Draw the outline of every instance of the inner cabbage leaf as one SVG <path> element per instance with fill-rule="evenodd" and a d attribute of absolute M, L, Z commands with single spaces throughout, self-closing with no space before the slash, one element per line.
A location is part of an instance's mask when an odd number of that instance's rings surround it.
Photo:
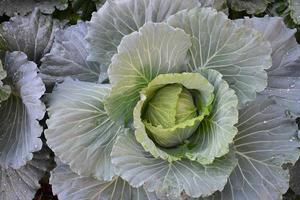
<path fill-rule="evenodd" d="M 112 63 L 109 68 L 108 73 L 109 79 L 112 86 L 112 90 L 105 103 L 106 108 L 111 118 L 122 123 L 131 121 L 133 110 L 139 98 L 139 92 L 152 80 L 159 74 L 182 72 L 186 61 L 187 51 L 191 45 L 189 36 L 182 30 L 176 29 L 164 23 L 155 23 L 149 22 L 142 27 L 139 31 L 128 35 L 123 38 L 118 48 L 118 52 L 112 59 Z"/>

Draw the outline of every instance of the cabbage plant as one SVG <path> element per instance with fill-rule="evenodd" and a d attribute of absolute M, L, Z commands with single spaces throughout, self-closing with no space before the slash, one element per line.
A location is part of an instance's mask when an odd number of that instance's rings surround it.
<path fill-rule="evenodd" d="M 64 82 L 55 87 L 53 92 L 48 98 L 48 128 L 45 132 L 47 143 L 57 156 L 58 167 L 54 170 L 50 181 L 56 194 L 62 199 L 75 199 L 79 197 L 83 199 L 164 199 L 197 198 L 228 199 L 279 199 L 289 186 L 289 172 L 282 166 L 287 163 L 295 163 L 299 156 L 299 143 L 295 119 L 299 114 L 299 78 L 297 60 L 299 48 L 293 36 L 294 31 L 285 27 L 281 18 L 255 18 L 232 21 L 223 13 L 210 8 L 200 7 L 198 1 L 122 0 L 106 2 L 92 17 L 87 29 L 81 24 L 70 27 L 54 43 L 53 48 L 43 61 L 42 72 L 49 82 L 54 82 L 58 78 Z M 65 66 L 65 60 L 71 61 L 77 65 Z M 72 39 L 75 35 L 80 36 L 78 44 Z M 82 57 L 78 58 L 72 51 L 81 52 Z M 91 63 L 102 63 L 96 68 L 92 67 Z M 97 68 L 101 76 L 94 76 Z M 80 193 L 75 188 L 81 188 Z"/>
<path fill-rule="evenodd" d="M 295 31 L 286 27 L 282 18 L 267 16 L 230 20 L 226 14 L 226 1 L 191 0 L 108 0 L 92 17 L 90 22 L 79 21 L 76 25 L 69 26 L 41 13 L 43 5 L 52 12 L 57 5 L 66 6 L 66 1 L 42 2 L 31 0 L 37 7 L 30 15 L 14 17 L 0 25 L 0 53 L 2 61 L 0 69 L 0 199 L 31 199 L 38 185 L 38 181 L 51 164 L 48 151 L 42 148 L 41 136 L 44 128 L 37 122 L 43 119 L 46 111 L 48 115 L 44 131 L 47 144 L 55 154 L 56 168 L 51 172 L 50 181 L 54 193 L 61 199 L 142 199 L 227 199 L 237 200 L 250 199 L 280 199 L 289 187 L 289 166 L 294 165 L 300 156 L 299 132 L 296 120 L 300 115 L 300 49 L 294 37 Z M 253 2 L 231 0 L 228 5 L 244 6 L 253 8 Z M 296 188 L 298 180 L 292 177 L 291 187 Z M 47 88 L 47 94 L 41 99 Z M 261 1 L 264 6 L 268 3 Z"/>
<path fill-rule="evenodd" d="M 18 16 L 14 16 L 9 21 L 1 23 L 0 30 L 0 69 L 0 173 L 0 199 L 9 200 L 32 199 L 35 193 L 40 187 L 39 181 L 53 164 L 49 158 L 49 152 L 44 148 L 42 149 L 43 144 L 40 138 L 44 129 L 39 122 L 44 116 L 46 111 L 46 107 L 40 98 L 44 95 L 46 89 L 42 79 L 38 74 L 39 70 L 37 64 L 40 60 L 51 48 L 53 41 L 53 33 L 63 25 L 49 16 L 43 16 L 38 9 L 34 9 L 30 15 L 24 17 Z"/>

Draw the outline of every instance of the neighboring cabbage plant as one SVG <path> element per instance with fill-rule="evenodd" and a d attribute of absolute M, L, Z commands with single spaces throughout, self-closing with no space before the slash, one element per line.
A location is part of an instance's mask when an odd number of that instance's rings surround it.
<path fill-rule="evenodd" d="M 50 182 L 53 186 L 53 191 L 61 199 L 177 199 L 183 198 L 236 199 L 280 199 L 289 187 L 289 172 L 281 167 L 286 163 L 294 164 L 298 159 L 300 146 L 297 134 L 298 128 L 295 119 L 299 114 L 299 74 L 294 72 L 300 69 L 295 63 L 300 54 L 298 46 L 293 36 L 294 30 L 287 29 L 280 18 L 256 18 L 233 21 L 229 20 L 226 15 L 211 8 L 201 8 L 198 1 L 166 0 L 116 0 L 107 2 L 93 16 L 88 26 L 88 32 L 85 41 L 86 29 L 85 23 L 67 28 L 58 35 L 52 50 L 43 60 L 42 68 L 43 76 L 53 83 L 57 80 L 62 83 L 57 85 L 47 99 L 49 118 L 47 122 L 48 128 L 45 132 L 47 143 L 57 156 L 58 167 L 53 171 Z M 72 37 L 77 38 L 78 43 L 72 42 Z"/>
<path fill-rule="evenodd" d="M 50 160 L 49 153 L 45 149 L 41 150 L 43 144 L 41 138 L 43 128 L 38 121 L 45 117 L 46 108 L 41 99 L 45 91 L 45 86 L 38 74 L 38 67 L 36 63 L 39 63 L 40 59 L 51 47 L 53 40 L 53 34 L 58 27 L 60 23 L 51 19 L 51 17 L 42 15 L 37 8 L 29 15 L 24 17 L 18 16 L 14 17 L 0 25 L 0 125 L 0 199 L 9 200 L 24 200 L 33 199 L 36 192 L 40 186 L 39 181 L 49 169 Z"/>
<path fill-rule="evenodd" d="M 16 14 L 25 15 L 29 13 L 35 8 L 40 8 L 41 12 L 49 14 L 53 13 L 56 9 L 62 10 L 67 8 L 68 4 L 68 0 L 49 0 L 45 1 L 35 0 L 26 0 L 22 1 L 18 0 L 1 0 L 0 5 L 0 15 L 4 14 L 9 16 L 13 16 Z"/>
<path fill-rule="evenodd" d="M 295 23 L 299 25 L 300 23 L 300 2 L 296 0 L 290 0 L 288 1 L 289 5 L 290 14 Z"/>
<path fill-rule="evenodd" d="M 227 0 L 230 6 L 233 10 L 240 11 L 245 11 L 249 14 L 256 14 L 263 13 L 267 8 L 268 4 L 269 4 L 275 1 L 273 0 Z"/>

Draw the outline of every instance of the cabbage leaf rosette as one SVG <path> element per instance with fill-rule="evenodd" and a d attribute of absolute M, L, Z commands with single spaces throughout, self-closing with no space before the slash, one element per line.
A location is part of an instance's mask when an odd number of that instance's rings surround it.
<path fill-rule="evenodd" d="M 49 115 L 48 128 L 45 132 L 48 144 L 60 160 L 58 168 L 52 173 L 51 182 L 55 192 L 61 199 L 70 199 L 79 194 L 83 198 L 99 197 L 99 199 L 179 199 L 187 197 L 196 198 L 233 199 L 278 199 L 288 188 L 289 174 L 281 166 L 286 163 L 295 163 L 299 156 L 299 142 L 296 137 L 297 125 L 294 118 L 286 116 L 285 103 L 278 103 L 278 96 L 263 92 L 268 86 L 268 70 L 271 71 L 273 56 L 280 56 L 272 48 L 276 46 L 255 26 L 229 20 L 226 15 L 211 8 L 201 8 L 192 1 L 170 1 L 148 0 L 143 1 L 131 0 L 107 1 L 98 12 L 94 14 L 88 29 L 87 39 L 90 43 L 88 60 L 99 62 L 108 67 L 107 72 L 109 83 L 104 84 L 67 78 L 55 87 L 53 93 L 49 96 L 48 109 Z M 62 173 L 66 181 L 77 188 L 83 189 L 79 192 L 62 181 Z"/>

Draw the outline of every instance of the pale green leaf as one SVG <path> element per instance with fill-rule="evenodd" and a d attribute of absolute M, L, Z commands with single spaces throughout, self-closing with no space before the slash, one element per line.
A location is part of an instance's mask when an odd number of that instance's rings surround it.
<path fill-rule="evenodd" d="M 176 85 L 172 84 L 174 85 L 167 85 L 161 88 L 156 91 L 155 92 L 151 98 L 145 106 L 145 113 L 143 118 L 153 125 L 154 126 L 159 126 L 162 128 L 170 128 L 174 126 L 175 126 L 177 109 L 178 99 L 179 101 L 179 96 L 182 91 L 182 87 L 180 85 Z"/>
<path fill-rule="evenodd" d="M 238 134 L 234 141 L 238 161 L 238 165 L 232 173 L 224 189 L 221 193 L 217 193 L 211 198 L 214 199 L 235 200 L 246 199 L 252 200 L 253 199 L 263 200 L 268 199 L 281 199 L 282 195 L 289 189 L 289 171 L 283 169 L 283 164 L 288 163 L 295 163 L 299 156 L 299 150 L 300 144 L 298 139 L 296 139 L 297 129 L 297 125 L 294 119 L 288 118 L 285 114 L 284 110 L 279 107 L 274 100 L 259 98 L 246 108 L 240 111 L 238 127 Z"/>
<path fill-rule="evenodd" d="M 58 161 L 58 165 L 51 173 L 50 184 L 52 185 L 53 193 L 61 200 L 109 200 L 157 200 L 155 193 L 148 192 L 142 187 L 138 188 L 134 188 L 130 186 L 127 182 L 123 180 L 119 177 L 115 177 L 110 181 L 102 181 L 89 177 L 80 176 L 75 173 L 71 171 L 70 167 Z"/>
<path fill-rule="evenodd" d="M 287 62 L 275 70 L 268 72 L 269 75 L 268 86 L 262 93 L 263 95 L 270 96 L 275 96 L 278 102 L 286 111 L 292 115 L 300 116 L 300 57 L 299 59 L 300 53 L 300 49 L 289 51 L 290 55 L 283 59 Z M 297 57 L 297 60 L 294 58 Z"/>
<path fill-rule="evenodd" d="M 214 87 L 214 92 L 215 98 L 212 104 L 212 108 L 208 116 L 205 117 L 201 123 L 196 133 L 192 137 L 188 139 L 190 143 L 189 145 L 192 146 L 191 150 L 186 150 L 186 154 L 188 158 L 192 160 L 196 160 L 203 164 L 208 164 L 212 162 L 216 157 L 221 157 L 229 152 L 229 146 L 233 141 L 233 139 L 237 133 L 237 129 L 235 126 L 238 120 L 238 111 L 237 107 L 238 101 L 237 97 L 234 92 L 222 78 L 221 74 L 214 70 L 202 70 L 201 72 L 208 80 Z"/>
<path fill-rule="evenodd" d="M 131 185 L 134 187 L 139 187 L 143 185 L 147 191 L 155 191 L 157 194 L 159 199 L 180 199 L 181 194 L 183 191 L 191 197 L 197 197 L 210 195 L 217 190 L 222 190 L 227 181 L 228 177 L 236 164 L 235 154 L 231 152 L 224 157 L 215 160 L 214 164 L 208 165 L 201 165 L 196 162 L 185 160 L 170 162 L 158 158 L 154 158 L 150 153 L 146 152 L 140 144 L 136 141 L 133 133 L 127 133 L 119 136 L 114 146 L 112 153 L 112 161 L 116 168 L 119 175 Z"/>
<path fill-rule="evenodd" d="M 138 31 L 146 22 L 163 22 L 170 16 L 181 10 L 197 7 L 198 3 L 198 0 L 130 0 L 109 0 L 95 13 L 94 13 L 90 23 L 87 39 L 90 45 L 90 54 L 88 58 L 90 60 L 99 62 L 107 67 L 110 65 L 112 56 L 117 53 L 117 49 L 123 37 L 135 31 Z M 155 38 L 159 40 L 159 37 Z"/>
<path fill-rule="evenodd" d="M 187 52 L 191 45 L 189 36 L 182 31 L 183 30 L 176 29 L 164 23 L 153 23 L 149 22 L 140 29 L 140 30 L 124 37 L 118 48 L 118 53 L 113 58 L 108 73 L 110 81 L 112 85 L 112 91 L 106 101 L 106 108 L 111 118 L 122 122 L 126 122 L 132 119 L 133 109 L 139 99 L 139 93 L 142 88 L 146 87 L 148 83 L 160 74 L 182 72 L 186 62 Z"/>
<path fill-rule="evenodd" d="M 271 48 L 269 43 L 263 38 L 261 34 L 254 30 L 243 26 L 238 26 L 223 13 L 210 8 L 194 8 L 196 9 L 182 11 L 172 16 L 168 20 L 168 24 L 181 29 L 192 36 L 192 47 L 189 51 L 190 60 L 189 65 L 189 71 L 196 71 L 202 68 L 213 69 L 221 73 L 232 89 L 234 89 L 239 99 L 239 106 L 241 107 L 247 102 L 255 99 L 256 93 L 264 90 L 267 84 L 267 74 L 265 70 L 271 67 Z"/>
<path fill-rule="evenodd" d="M 175 120 L 176 124 L 178 124 L 194 118 L 197 116 L 197 110 L 198 110 L 195 103 L 196 103 L 193 98 L 192 91 L 191 92 L 187 89 L 184 87 L 183 86 L 182 91 L 179 95 L 179 97 L 176 110 Z M 199 95 L 201 95 L 200 93 Z"/>
<path fill-rule="evenodd" d="M 104 108 L 103 101 L 110 90 L 110 86 L 86 82 L 76 81 L 69 78 L 57 86 L 49 97 L 48 107 L 49 119 L 47 122 L 48 128 L 45 132 L 47 143 L 59 158 L 64 162 L 70 165 L 71 169 L 75 172 L 81 175 L 97 177 L 99 179 L 110 180 L 114 175 L 114 170 L 111 164 L 110 152 L 116 137 L 125 131 L 122 127 L 115 124 L 108 116 Z"/>
<path fill-rule="evenodd" d="M 134 121 L 135 135 L 138 142 L 143 146 L 146 151 L 151 153 L 156 158 L 160 157 L 161 158 L 169 161 L 178 160 L 185 156 L 186 147 L 185 142 L 197 129 L 201 121 L 205 116 L 209 114 L 209 107 L 212 103 L 213 99 L 213 87 L 204 76 L 198 73 L 184 73 L 180 74 L 161 74 L 148 84 L 147 88 L 142 90 L 140 100 L 137 104 L 134 110 Z M 201 103 L 197 108 L 198 114 L 196 117 L 181 123 L 177 124 L 173 127 L 167 128 L 153 126 L 142 119 L 143 109 L 144 105 L 147 105 L 149 100 L 154 93 L 159 89 L 168 84 L 178 84 L 190 90 L 194 90 L 194 93 L 200 93 L 199 101 L 195 95 L 195 99 Z M 149 137 L 146 130 L 150 132 L 151 137 Z M 175 147 L 170 149 L 162 147 Z M 155 142 L 151 140 L 152 137 L 155 141 Z M 156 145 L 157 142 L 160 145 Z"/>
<path fill-rule="evenodd" d="M 287 52 L 297 47 L 298 45 L 296 41 L 295 36 L 296 30 L 287 28 L 282 17 L 272 17 L 266 16 L 262 18 L 255 17 L 235 20 L 236 24 L 240 26 L 245 26 L 255 30 L 261 33 L 265 40 L 267 40 L 271 45 L 272 51 L 271 55 L 272 59 L 272 67 L 265 71 L 269 72 L 281 66 L 284 59 L 286 56 Z"/>
<path fill-rule="evenodd" d="M 52 84 L 56 82 L 62 82 L 65 77 L 69 76 L 75 79 L 83 81 L 92 82 L 97 82 L 99 79 L 101 71 L 101 65 L 95 62 L 90 62 L 86 60 L 88 54 L 87 45 L 87 41 L 84 39 L 87 33 L 87 27 L 86 23 L 82 22 L 78 22 L 77 25 L 71 26 L 63 30 L 56 31 L 54 42 L 52 47 L 50 53 L 46 54 L 42 59 L 42 64 L 40 68 L 44 82 L 48 84 Z"/>
<path fill-rule="evenodd" d="M 255 29 L 262 33 L 264 38 L 270 42 L 272 46 L 272 67 L 267 70 L 268 76 L 268 86 L 262 93 L 263 95 L 270 96 L 275 96 L 277 100 L 284 108 L 290 110 L 288 111 L 299 116 L 300 116 L 300 57 L 300 48 L 294 36 L 296 30 L 287 28 L 284 23 L 282 18 L 274 17 L 266 17 L 262 18 L 249 18 L 241 20 L 237 20 L 237 24 L 241 24 Z"/>

